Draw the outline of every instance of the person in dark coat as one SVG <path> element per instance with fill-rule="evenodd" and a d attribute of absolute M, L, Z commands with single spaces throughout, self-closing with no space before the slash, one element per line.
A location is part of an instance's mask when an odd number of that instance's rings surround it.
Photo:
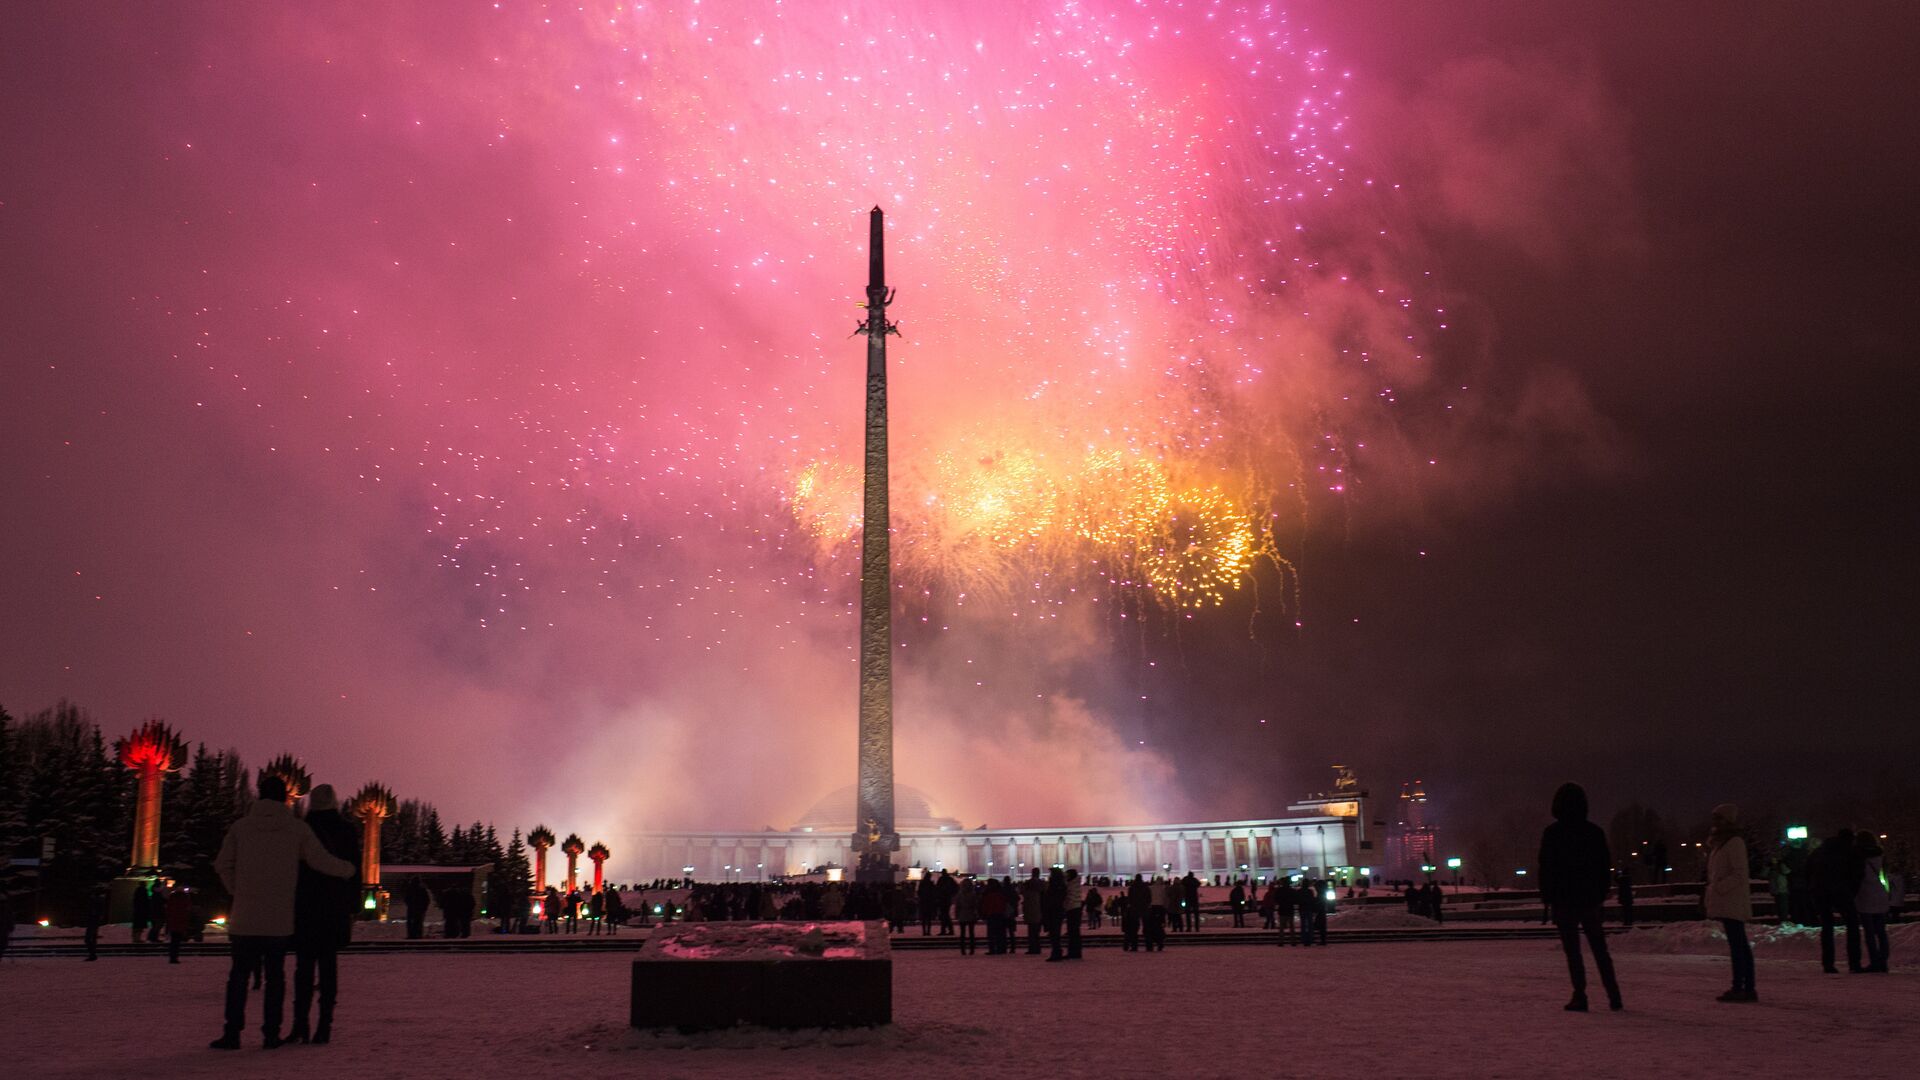
<path fill-rule="evenodd" d="M 1586 976 L 1580 948 L 1580 936 L 1586 938 L 1611 1009 L 1622 1009 L 1622 1000 L 1605 939 L 1601 911 L 1610 889 L 1612 860 L 1604 831 L 1588 819 L 1588 803 L 1585 791 L 1578 784 L 1566 783 L 1555 793 L 1551 807 L 1555 822 L 1544 829 L 1538 863 L 1542 898 L 1551 911 L 1563 945 L 1574 993 L 1565 1008 L 1569 1011 L 1587 1011 Z"/>
<path fill-rule="evenodd" d="M 197 896 L 186 885 L 179 885 L 170 892 L 164 907 L 164 923 L 168 938 L 169 964 L 178 964 L 181 944 L 195 935 L 200 927 L 200 921 L 197 917 Z"/>
<path fill-rule="evenodd" d="M 1042 912 L 1051 951 L 1047 958 L 1048 962 L 1064 960 L 1061 937 L 1067 903 L 1067 885 L 1064 871 L 1056 866 L 1050 872 L 1042 898 Z"/>
<path fill-rule="evenodd" d="M 1027 927 L 1027 955 L 1040 955 L 1040 933 L 1043 920 L 1043 900 L 1046 884 L 1041 880 L 1039 867 L 1033 867 L 1029 878 L 1021 887 L 1021 902 L 1022 916 Z"/>
<path fill-rule="evenodd" d="M 136 881 L 131 896 L 131 943 L 138 944 L 143 940 L 153 915 L 148 883 L 144 881 Z"/>
<path fill-rule="evenodd" d="M 358 873 L 344 878 L 324 874 L 302 865 L 295 892 L 295 955 L 292 1026 L 287 1041 L 328 1044 L 337 996 L 337 952 L 349 944 L 360 888 Z M 317 785 L 308 796 L 305 821 L 328 853 L 357 867 L 360 862 L 359 830 L 340 812 L 336 795 L 330 784 Z M 309 1028 L 309 1015 L 317 980 L 319 1002 L 317 1023 Z"/>
<path fill-rule="evenodd" d="M 1244 928 L 1245 924 L 1246 891 L 1244 886 L 1240 881 L 1236 880 L 1229 894 L 1229 903 L 1233 928 Z"/>
<path fill-rule="evenodd" d="M 956 930 L 953 915 L 953 904 L 958 891 L 958 883 L 949 870 L 943 870 L 937 883 L 936 892 L 942 936 L 952 936 Z"/>
<path fill-rule="evenodd" d="M 430 894 L 419 878 L 411 879 L 404 894 L 407 911 L 407 926 L 406 937 L 410 940 L 418 940 L 424 937 L 424 924 L 430 901 Z"/>
<path fill-rule="evenodd" d="M 1184 906 L 1185 929 L 1198 930 L 1200 926 L 1200 881 L 1190 870 L 1180 881 Z"/>
<path fill-rule="evenodd" d="M 1143 924 L 1149 912 L 1151 903 L 1150 889 L 1140 875 L 1136 874 L 1126 891 L 1121 912 L 1121 923 L 1124 951 L 1140 951 L 1140 935 Z"/>
<path fill-rule="evenodd" d="M 1278 930 L 1277 943 L 1284 946 L 1290 933 L 1295 933 L 1294 922 L 1297 899 L 1296 893 L 1290 885 L 1284 881 L 1276 880 L 1272 890 L 1275 918 Z"/>
<path fill-rule="evenodd" d="M 85 961 L 98 961 L 97 949 L 100 930 L 107 920 L 108 910 L 108 891 L 104 885 L 97 885 L 90 889 L 85 902 L 84 913 L 84 941 L 86 952 Z"/>
<path fill-rule="evenodd" d="M 1623 925 L 1629 929 L 1633 926 L 1634 887 L 1630 873 L 1623 867 L 1616 873 L 1616 897 L 1620 909 Z"/>
<path fill-rule="evenodd" d="M 936 884 L 935 879 L 923 873 L 916 890 L 916 905 L 923 936 L 932 935 L 932 926 L 937 913 Z"/>
<path fill-rule="evenodd" d="M 1851 828 L 1842 828 L 1832 837 L 1822 842 L 1807 859 L 1807 870 L 1821 929 L 1821 955 L 1823 971 L 1836 974 L 1834 933 L 1836 925 L 1844 925 L 1849 972 L 1859 972 L 1863 969 L 1861 940 L 1855 900 L 1862 871 L 1862 863 L 1857 854 L 1855 837 Z"/>

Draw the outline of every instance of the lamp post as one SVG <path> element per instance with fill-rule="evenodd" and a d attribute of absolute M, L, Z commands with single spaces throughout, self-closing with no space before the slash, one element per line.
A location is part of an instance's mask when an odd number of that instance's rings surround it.
<path fill-rule="evenodd" d="M 362 825 L 361 861 L 360 874 L 363 891 L 363 911 L 375 912 L 380 920 L 385 921 L 387 892 L 381 882 L 380 837 L 382 822 L 396 811 L 396 803 L 390 790 L 376 782 L 368 782 L 350 801 L 347 808 L 350 815 L 359 819 Z"/>
<path fill-rule="evenodd" d="M 1446 861 L 1447 867 L 1453 871 L 1454 884 L 1457 891 L 1460 881 L 1460 871 L 1464 861 L 1460 857 L 1449 857 Z"/>
<path fill-rule="evenodd" d="M 547 887 L 547 851 L 557 842 L 554 833 L 544 825 L 538 825 L 528 834 L 527 843 L 535 851 L 535 892 L 544 895 Z"/>
<path fill-rule="evenodd" d="M 116 741 L 116 751 L 120 762 L 134 772 L 137 780 L 137 799 L 129 876 L 157 873 L 159 866 L 159 842 L 163 774 L 178 770 L 185 760 L 185 743 L 162 721 L 151 718 L 134 731 L 130 737 Z"/>
<path fill-rule="evenodd" d="M 577 834 L 570 833 L 561 844 L 561 849 L 567 858 L 566 891 L 570 893 L 576 888 L 578 881 L 577 865 L 579 856 L 585 851 L 586 845 Z"/>
<path fill-rule="evenodd" d="M 600 892 L 603 886 L 604 874 L 604 864 L 610 857 L 610 849 L 602 842 L 596 842 L 587 850 L 587 856 L 594 866 L 593 877 L 593 888 L 596 893 Z"/>

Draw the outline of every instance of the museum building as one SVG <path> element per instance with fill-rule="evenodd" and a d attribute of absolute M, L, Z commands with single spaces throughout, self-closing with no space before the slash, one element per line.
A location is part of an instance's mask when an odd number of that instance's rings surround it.
<path fill-rule="evenodd" d="M 1345 883 L 1370 874 L 1377 857 L 1375 838 L 1384 823 L 1373 821 L 1369 797 L 1346 775 L 1333 792 L 1317 794 L 1287 806 L 1288 816 L 1264 819 L 1171 824 L 969 829 L 954 819 L 937 815 L 925 795 L 906 785 L 895 785 L 895 814 L 902 847 L 894 861 L 912 877 L 915 869 L 977 875 L 1024 876 L 1032 867 L 1073 866 L 1090 875 L 1175 874 L 1224 879 L 1243 875 L 1259 881 L 1300 872 Z M 689 876 L 702 881 L 757 880 L 809 874 L 850 865 L 856 790 L 850 784 L 824 797 L 787 830 L 649 832 L 630 835 L 620 878 L 638 881 Z"/>

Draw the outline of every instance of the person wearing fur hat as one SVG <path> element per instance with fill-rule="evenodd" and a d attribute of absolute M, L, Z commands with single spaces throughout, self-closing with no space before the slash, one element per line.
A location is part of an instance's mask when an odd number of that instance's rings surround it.
<path fill-rule="evenodd" d="M 1751 881 L 1747 849 L 1738 825 L 1738 807 L 1728 802 L 1714 808 L 1708 846 L 1704 905 L 1707 918 L 1719 921 L 1729 944 L 1733 979 L 1732 987 L 1717 999 L 1723 1003 L 1749 1003 L 1757 1001 L 1754 960 L 1745 925 L 1752 920 Z"/>

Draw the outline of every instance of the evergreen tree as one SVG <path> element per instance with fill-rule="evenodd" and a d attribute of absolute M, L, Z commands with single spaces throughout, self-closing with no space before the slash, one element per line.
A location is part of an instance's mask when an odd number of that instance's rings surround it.
<path fill-rule="evenodd" d="M 447 856 L 447 839 L 437 811 L 431 804 L 426 804 L 423 824 L 421 849 L 422 861 L 431 864 L 440 862 Z"/>
<path fill-rule="evenodd" d="M 531 861 L 517 826 L 512 831 L 509 843 L 493 862 L 493 868 L 488 877 L 489 905 L 495 917 L 506 918 L 527 909 L 526 902 L 531 890 Z M 498 848 L 497 838 L 490 825 L 487 832 L 491 846 Z"/>
<path fill-rule="evenodd" d="M 0 706 L 0 904 L 8 903 L 22 891 L 21 875 L 12 865 L 12 858 L 27 856 L 28 841 L 25 811 L 25 771 L 14 721 L 4 708 Z"/>

